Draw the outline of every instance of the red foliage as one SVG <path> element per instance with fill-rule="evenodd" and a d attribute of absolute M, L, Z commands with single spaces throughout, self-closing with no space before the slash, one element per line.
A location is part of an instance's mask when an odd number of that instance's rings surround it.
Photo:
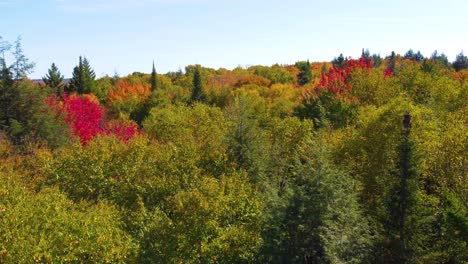
<path fill-rule="evenodd" d="M 349 79 L 353 70 L 358 69 L 368 69 L 372 68 L 372 64 L 370 59 L 366 60 L 363 56 L 359 60 L 349 59 L 346 63 L 344 69 L 333 67 L 329 70 L 328 74 L 322 73 L 321 79 L 317 87 L 319 89 L 327 89 L 336 94 L 339 93 L 348 92 L 352 90 L 352 86 L 349 82 Z"/>
<path fill-rule="evenodd" d="M 140 132 L 137 126 L 133 124 L 127 124 L 117 121 L 113 121 L 115 122 L 110 122 L 106 124 L 106 134 L 109 135 L 114 135 L 120 140 L 124 142 L 126 142 L 132 138 L 136 135 L 140 133 Z"/>
<path fill-rule="evenodd" d="M 102 120 L 104 113 L 104 109 L 100 107 L 98 103 L 90 101 L 89 99 L 81 97 L 73 97 L 65 96 L 63 99 L 63 108 L 66 113 L 66 122 L 71 126 L 73 134 L 74 135 L 79 137 L 83 145 L 85 145 L 92 139 L 97 135 L 103 132 L 102 124 Z"/>
<path fill-rule="evenodd" d="M 387 77 L 391 77 L 393 73 L 391 68 L 389 68 L 385 70 L 384 73 L 384 77 L 386 78 Z"/>
<path fill-rule="evenodd" d="M 100 106 L 98 102 L 94 101 L 87 97 L 73 96 L 69 96 L 65 95 L 61 101 L 57 101 L 57 98 L 51 97 L 46 100 L 48 104 L 55 107 L 58 116 L 59 115 L 64 114 L 66 123 L 71 127 L 73 135 L 78 137 L 83 145 L 87 145 L 96 135 L 114 135 L 125 143 L 134 136 L 139 133 L 138 128 L 132 124 L 125 124 L 117 121 L 111 122 L 105 122 L 104 117 L 104 108 Z"/>

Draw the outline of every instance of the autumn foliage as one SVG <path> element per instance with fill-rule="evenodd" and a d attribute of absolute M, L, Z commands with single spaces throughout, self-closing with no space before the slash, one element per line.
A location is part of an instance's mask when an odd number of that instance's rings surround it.
<path fill-rule="evenodd" d="M 343 69 L 334 66 L 326 73 L 322 71 L 321 76 L 320 82 L 316 88 L 323 90 L 329 90 L 335 94 L 340 93 L 350 92 L 352 90 L 352 86 L 349 82 L 350 77 L 352 72 L 357 69 L 372 69 L 372 64 L 370 59 L 366 60 L 363 56 L 359 60 L 349 59 L 346 63 Z"/>
<path fill-rule="evenodd" d="M 127 141 L 138 133 L 138 128 L 132 124 L 127 124 L 118 121 L 106 122 L 104 118 L 104 108 L 95 100 L 89 96 L 65 95 L 61 101 L 54 97 L 50 97 L 47 102 L 50 105 L 55 107 L 58 116 L 64 116 L 66 123 L 70 126 L 73 135 L 79 138 L 81 143 L 84 145 L 88 144 L 92 139 L 98 135 L 114 135 L 121 140 L 125 142 Z"/>
<path fill-rule="evenodd" d="M 111 103 L 118 100 L 124 100 L 131 97 L 134 97 L 142 100 L 147 98 L 150 94 L 150 85 L 148 84 L 136 83 L 132 83 L 128 81 L 123 80 L 116 83 L 115 88 L 110 91 L 108 98 L 108 102 Z"/>

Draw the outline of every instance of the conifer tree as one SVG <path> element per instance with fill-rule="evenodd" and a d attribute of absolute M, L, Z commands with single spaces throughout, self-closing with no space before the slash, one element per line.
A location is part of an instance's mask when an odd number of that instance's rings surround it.
<path fill-rule="evenodd" d="M 71 92 L 76 92 L 79 94 L 90 93 L 94 91 L 96 86 L 95 81 L 96 76 L 89 63 L 86 57 L 82 58 L 80 55 L 79 60 L 79 64 L 74 68 L 72 80 L 71 79 L 69 90 Z"/>
<path fill-rule="evenodd" d="M 193 78 L 193 86 L 192 90 L 191 101 L 192 103 L 197 102 L 205 102 L 206 100 L 206 96 L 203 85 L 202 80 L 202 78 L 199 65 L 196 66 Z"/>
<path fill-rule="evenodd" d="M 452 65 L 455 70 L 458 71 L 465 69 L 468 69 L 468 57 L 464 55 L 463 51 L 456 56 L 456 60 L 454 61 Z"/>
<path fill-rule="evenodd" d="M 35 66 L 35 63 L 29 61 L 29 59 L 24 55 L 23 50 L 21 44 L 21 37 L 18 37 L 16 41 L 15 42 L 14 49 L 12 53 L 14 57 L 14 62 L 12 66 L 14 77 L 15 80 L 19 80 L 27 75 L 27 74 L 32 72 Z"/>
<path fill-rule="evenodd" d="M 423 211 L 421 204 L 421 192 L 419 187 L 418 162 L 416 158 L 414 143 L 410 138 L 411 126 L 411 115 L 407 113 L 404 117 L 403 124 L 403 138 L 398 148 L 399 154 L 399 158 L 395 172 L 394 184 L 390 188 L 386 198 L 386 202 L 388 213 L 386 228 L 390 242 L 389 247 L 389 256 L 385 257 L 392 263 L 413 263 L 418 257 L 421 245 L 424 245 L 425 235 L 424 226 L 427 221 L 427 217 L 422 215 Z"/>
<path fill-rule="evenodd" d="M 302 86 L 306 84 L 311 81 L 312 77 L 312 72 L 310 67 L 310 63 L 307 59 L 307 61 L 304 61 L 296 62 L 295 65 L 299 70 L 300 71 L 297 77 L 298 77 L 298 84 Z"/>
<path fill-rule="evenodd" d="M 157 88 L 157 75 L 154 62 L 153 60 L 153 64 L 151 76 L 151 91 L 155 91 Z"/>
<path fill-rule="evenodd" d="M 56 63 L 52 63 L 51 67 L 48 71 L 48 75 L 47 73 L 42 79 L 46 85 L 53 89 L 54 93 L 58 96 L 62 96 L 63 93 L 64 83 L 63 84 L 64 77 L 60 72 L 55 64 Z"/>

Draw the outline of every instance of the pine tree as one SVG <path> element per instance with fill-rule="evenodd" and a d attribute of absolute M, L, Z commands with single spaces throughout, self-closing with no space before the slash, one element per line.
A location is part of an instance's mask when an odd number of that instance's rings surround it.
<path fill-rule="evenodd" d="M 155 91 L 157 88 L 157 75 L 154 62 L 153 60 L 153 64 L 151 76 L 151 91 Z"/>
<path fill-rule="evenodd" d="M 468 57 L 464 55 L 463 51 L 456 56 L 456 60 L 452 63 L 453 68 L 457 71 L 463 70 L 464 69 L 468 69 Z"/>
<path fill-rule="evenodd" d="M 312 77 L 312 73 L 310 65 L 310 63 L 307 59 L 307 61 L 303 61 L 297 62 L 295 64 L 296 68 L 298 68 L 300 72 L 299 73 L 297 77 L 298 77 L 298 84 L 302 86 L 306 84 L 311 81 Z"/>
<path fill-rule="evenodd" d="M 96 76 L 89 63 L 86 57 L 82 58 L 80 55 L 79 60 L 79 64 L 74 68 L 72 80 L 71 79 L 69 90 L 71 92 L 76 92 L 79 94 L 90 93 L 94 92 L 96 86 L 95 81 Z"/>
<path fill-rule="evenodd" d="M 60 72 L 55 64 L 56 63 L 52 63 L 51 67 L 48 71 L 48 75 L 47 73 L 42 79 L 46 85 L 53 89 L 54 93 L 58 96 L 62 96 L 64 87 L 64 82 L 63 84 L 64 77 Z"/>
<path fill-rule="evenodd" d="M 343 54 L 340 54 L 339 56 L 332 61 L 333 66 L 340 69 L 344 69 L 348 60 L 348 59 L 343 56 Z"/>
<path fill-rule="evenodd" d="M 387 70 L 391 72 L 392 74 L 394 71 L 396 60 L 396 55 L 394 51 L 392 51 L 390 56 L 388 57 L 387 58 Z"/>
<path fill-rule="evenodd" d="M 197 102 L 205 102 L 206 100 L 206 96 L 203 85 L 201 73 L 199 64 L 197 66 L 194 73 L 193 80 L 193 86 L 192 90 L 191 101 L 192 103 Z"/>

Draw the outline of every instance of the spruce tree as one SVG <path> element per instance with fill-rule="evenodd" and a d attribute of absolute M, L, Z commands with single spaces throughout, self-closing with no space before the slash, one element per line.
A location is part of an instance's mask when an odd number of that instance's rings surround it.
<path fill-rule="evenodd" d="M 468 69 L 468 57 L 464 55 L 463 51 L 456 56 L 456 60 L 452 63 L 453 68 L 457 71 L 463 70 L 464 69 Z"/>
<path fill-rule="evenodd" d="M 47 73 L 42 79 L 46 85 L 53 89 L 54 93 L 58 96 L 62 96 L 63 93 L 64 83 L 63 84 L 64 77 L 60 72 L 55 64 L 56 63 L 52 63 L 51 67 L 48 71 L 48 75 Z"/>
<path fill-rule="evenodd" d="M 307 61 L 303 61 L 297 62 L 295 64 L 296 68 L 298 68 L 300 72 L 299 73 L 297 77 L 298 77 L 298 84 L 302 86 L 306 84 L 311 81 L 312 77 L 312 72 L 310 67 L 310 63 L 307 59 Z"/>
<path fill-rule="evenodd" d="M 79 94 L 90 93 L 94 92 L 96 86 L 95 81 L 96 76 L 89 63 L 86 57 L 82 58 L 80 55 L 79 60 L 79 64 L 74 68 L 73 72 L 73 76 L 70 83 L 69 92 L 75 92 Z"/>
<path fill-rule="evenodd" d="M 403 124 L 403 136 L 398 148 L 399 159 L 394 173 L 393 186 L 390 186 L 389 191 L 385 199 L 388 214 L 385 225 L 389 241 L 389 255 L 385 258 L 391 263 L 413 263 L 422 253 L 421 248 L 427 247 L 426 237 L 429 232 L 425 226 L 430 216 L 424 215 L 424 208 L 421 201 L 421 193 L 419 185 L 419 171 L 417 158 L 414 144 L 410 137 L 411 127 L 411 115 L 407 113 L 404 117 Z"/>
<path fill-rule="evenodd" d="M 202 80 L 202 78 L 199 65 L 196 66 L 193 78 L 193 86 L 192 90 L 191 101 L 192 103 L 197 102 L 205 102 L 206 100 L 206 96 L 203 85 Z"/>
<path fill-rule="evenodd" d="M 157 75 L 154 62 L 153 60 L 153 65 L 152 69 L 151 78 L 150 83 L 151 81 L 151 91 L 155 91 L 157 88 Z"/>

